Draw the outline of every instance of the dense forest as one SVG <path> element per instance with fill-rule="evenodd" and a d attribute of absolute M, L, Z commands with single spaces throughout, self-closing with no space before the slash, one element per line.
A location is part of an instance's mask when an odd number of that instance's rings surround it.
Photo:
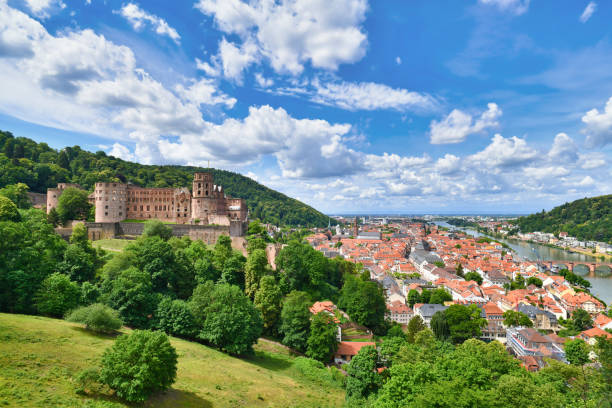
<path fill-rule="evenodd" d="M 612 243 L 612 195 L 606 195 L 597 197 L 580 199 L 554 208 L 550 211 L 544 211 L 517 219 L 516 223 L 522 232 L 529 232 L 538 231 L 557 234 L 561 232 L 566 232 L 570 235 L 581 240 L 591 240 Z"/>
<path fill-rule="evenodd" d="M 94 153 L 83 150 L 79 146 L 67 147 L 60 151 L 54 150 L 45 143 L 37 143 L 31 139 L 13 136 L 10 132 L 0 131 L 0 187 L 21 182 L 27 184 L 32 192 L 46 193 L 47 188 L 56 186 L 58 182 L 76 183 L 91 191 L 95 182 L 129 182 L 145 187 L 172 187 L 191 186 L 194 171 L 206 171 L 212 173 L 216 184 L 222 185 L 228 195 L 246 199 L 251 218 L 278 225 L 327 226 L 329 218 L 306 204 L 266 187 L 247 177 L 228 171 L 187 166 L 161 165 L 145 165 L 129 162 L 107 155 L 102 150 Z"/>

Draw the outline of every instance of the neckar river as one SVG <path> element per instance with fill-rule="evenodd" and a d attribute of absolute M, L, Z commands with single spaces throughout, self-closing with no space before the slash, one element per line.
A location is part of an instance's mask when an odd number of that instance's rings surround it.
<path fill-rule="evenodd" d="M 516 255 L 521 258 L 533 261 L 546 260 L 552 260 L 578 262 L 597 262 L 596 258 L 592 256 L 568 251 L 539 244 L 513 239 L 504 239 L 494 238 L 497 240 L 506 244 L 515 251 Z M 608 304 L 612 303 L 612 277 L 593 277 L 585 276 L 592 284 L 591 292 L 596 296 Z M 435 222 L 437 225 L 449 228 L 459 229 L 475 237 L 485 236 L 486 235 L 469 228 L 457 228 L 445 222 Z"/>

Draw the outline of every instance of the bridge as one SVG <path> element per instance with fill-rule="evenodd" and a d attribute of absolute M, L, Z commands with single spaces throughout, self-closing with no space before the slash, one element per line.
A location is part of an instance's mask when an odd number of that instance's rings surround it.
<path fill-rule="evenodd" d="M 612 263 L 598 262 L 570 261 L 558 260 L 545 260 L 540 262 L 540 264 L 544 264 L 550 271 L 553 266 L 557 266 L 561 269 L 565 268 L 579 275 L 587 275 L 592 277 L 599 276 L 608 276 L 612 275 Z M 578 271 L 574 272 L 574 268 L 581 266 L 586 268 L 580 268 L 583 272 Z"/>

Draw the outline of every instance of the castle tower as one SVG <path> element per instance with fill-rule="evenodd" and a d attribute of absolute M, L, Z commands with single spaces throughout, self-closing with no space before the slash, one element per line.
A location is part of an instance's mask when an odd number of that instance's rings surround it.
<path fill-rule="evenodd" d="M 212 174 L 199 172 L 194 174 L 192 194 L 191 213 L 191 217 L 192 221 L 199 221 L 200 224 L 209 224 L 209 215 L 217 213 L 217 203 L 214 199 L 216 191 Z"/>
<path fill-rule="evenodd" d="M 127 213 L 127 185 L 120 183 L 96 183 L 94 195 L 95 199 L 95 222 L 119 222 L 125 220 Z"/>

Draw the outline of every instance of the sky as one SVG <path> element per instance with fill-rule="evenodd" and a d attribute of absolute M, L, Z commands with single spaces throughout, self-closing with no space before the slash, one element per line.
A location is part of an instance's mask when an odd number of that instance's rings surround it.
<path fill-rule="evenodd" d="M 0 0 L 0 128 L 60 148 L 73 145 L 145 164 L 183 164 L 216 167 L 238 172 L 329 214 L 357 212 L 416 213 L 486 212 L 491 213 L 527 213 L 551 208 L 574 199 L 612 193 L 612 1 L 457 0 L 246 0 L 117 1 L 111 0 Z"/>

